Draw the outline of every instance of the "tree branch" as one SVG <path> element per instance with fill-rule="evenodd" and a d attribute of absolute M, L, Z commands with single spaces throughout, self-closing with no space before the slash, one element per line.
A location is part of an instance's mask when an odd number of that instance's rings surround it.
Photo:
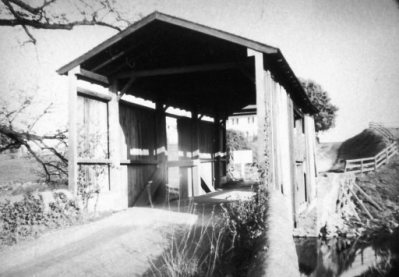
<path fill-rule="evenodd" d="M 36 43 L 36 40 L 29 28 L 53 30 L 71 30 L 76 26 L 94 26 L 94 25 L 107 27 L 119 31 L 123 30 L 120 27 L 114 24 L 104 21 L 103 18 L 99 19 L 99 11 L 107 11 L 106 15 L 113 13 L 115 22 L 122 22 L 126 25 L 130 22 L 122 18 L 119 13 L 112 6 L 108 0 L 102 0 L 98 2 L 93 1 L 93 7 L 82 0 L 78 3 L 84 4 L 86 10 L 79 10 L 78 4 L 76 6 L 76 12 L 83 18 L 78 20 L 68 20 L 64 14 L 59 15 L 53 10 L 53 14 L 49 9 L 51 4 L 56 4 L 57 0 L 45 0 L 42 5 L 35 7 L 22 0 L 0 0 L 8 10 L 11 13 L 5 18 L 0 18 L 0 26 L 11 26 L 9 27 L 21 26 L 30 39 L 31 42 Z M 96 10 L 94 9 L 94 4 L 101 5 L 103 8 Z M 89 13 L 86 11 L 92 9 Z"/>
<path fill-rule="evenodd" d="M 57 0 L 52 0 L 46 1 L 41 5 L 35 8 L 28 4 L 20 0 L 7 0 L 10 2 L 29 12 L 33 14 L 37 14 L 41 12 L 44 8 L 51 4 L 55 2 Z"/>

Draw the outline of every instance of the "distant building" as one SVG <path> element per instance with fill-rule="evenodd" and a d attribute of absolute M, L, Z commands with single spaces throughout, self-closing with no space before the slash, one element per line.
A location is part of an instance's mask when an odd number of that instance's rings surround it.
<path fill-rule="evenodd" d="M 226 123 L 226 129 L 234 130 L 242 132 L 250 142 L 257 136 L 257 126 L 256 105 L 250 105 L 245 107 L 239 112 L 235 113 L 229 117 Z"/>

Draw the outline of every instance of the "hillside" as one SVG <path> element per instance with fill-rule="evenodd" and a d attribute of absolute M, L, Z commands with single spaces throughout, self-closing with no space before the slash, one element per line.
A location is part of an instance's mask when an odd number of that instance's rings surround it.
<path fill-rule="evenodd" d="M 345 160 L 372 157 L 381 151 L 389 144 L 389 140 L 376 130 L 368 128 L 357 135 L 342 142 L 328 143 L 322 143 L 317 145 L 317 164 L 319 172 L 325 172 L 329 171 L 340 172 L 344 170 Z"/>
<path fill-rule="evenodd" d="M 347 140 L 342 143 L 338 150 L 338 159 L 341 160 L 354 159 L 371 157 L 375 155 L 385 148 L 389 143 L 387 139 L 377 131 L 372 129 L 365 129 L 364 131 L 357 135 Z"/>
<path fill-rule="evenodd" d="M 399 155 L 396 155 L 390 160 L 388 164 L 383 166 L 376 171 L 373 171 L 366 174 L 357 175 L 356 183 L 377 203 L 382 207 L 382 211 L 377 210 L 373 205 L 366 201 L 364 202 L 367 208 L 374 217 L 382 220 L 387 224 L 394 222 L 399 224 Z"/>

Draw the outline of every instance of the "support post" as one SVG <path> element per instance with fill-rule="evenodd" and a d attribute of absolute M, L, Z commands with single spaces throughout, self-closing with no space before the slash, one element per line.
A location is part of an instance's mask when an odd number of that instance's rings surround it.
<path fill-rule="evenodd" d="M 220 186 L 221 182 L 221 166 L 220 161 L 221 163 L 221 156 L 220 158 L 221 152 L 221 144 L 220 121 L 219 114 L 214 117 L 214 167 L 214 187 L 217 188 Z"/>
<path fill-rule="evenodd" d="M 295 228 L 297 220 L 296 211 L 296 173 L 295 154 L 294 133 L 294 105 L 290 95 L 289 97 L 288 95 L 288 102 L 287 100 L 289 115 L 289 140 L 290 156 L 290 160 L 291 182 L 291 192 L 292 202 L 291 200 L 292 206 L 292 214 L 294 225 Z"/>
<path fill-rule="evenodd" d="M 159 179 L 161 180 L 161 185 L 165 191 L 165 201 L 167 200 L 166 189 L 166 185 L 168 182 L 168 178 L 167 159 L 168 161 L 167 152 L 167 144 L 166 123 L 165 110 L 162 102 L 157 102 L 156 105 L 156 148 L 157 146 L 156 152 L 158 164 Z"/>
<path fill-rule="evenodd" d="M 192 112 L 192 118 L 193 122 L 191 138 L 192 160 L 193 160 L 192 175 L 192 186 L 193 184 L 192 196 L 198 196 L 200 193 L 201 184 L 200 169 L 200 153 L 199 130 L 199 124 L 198 113 L 196 108 L 194 108 Z"/>
<path fill-rule="evenodd" d="M 221 166 L 220 173 L 221 171 L 221 176 L 226 176 L 227 172 L 227 163 L 229 162 L 227 159 L 226 153 L 227 151 L 226 147 L 227 141 L 227 137 L 226 123 L 226 119 L 223 119 L 221 123 L 221 137 L 220 139 L 221 143 L 220 147 L 221 151 Z"/>
<path fill-rule="evenodd" d="M 271 77 L 270 72 L 266 72 L 264 68 L 264 57 L 263 53 L 248 49 L 248 56 L 253 56 L 255 61 L 255 76 L 256 98 L 258 129 L 258 134 L 257 151 L 258 161 L 265 171 L 265 176 L 264 183 L 270 188 L 274 188 L 273 171 L 273 155 L 271 152 L 271 146 L 273 142 L 272 125 L 271 114 L 272 116 L 272 108 L 270 88 L 268 81 Z"/>
<path fill-rule="evenodd" d="M 68 98 L 68 123 L 69 127 L 68 144 L 68 186 L 69 190 L 74 194 L 72 195 L 77 195 L 77 189 L 78 168 L 77 159 L 78 155 L 77 150 L 77 131 L 77 103 L 78 99 L 77 88 L 77 79 L 76 74 L 81 71 L 79 66 L 68 72 L 68 83 L 69 87 Z"/>
<path fill-rule="evenodd" d="M 111 97 L 112 97 L 108 104 L 108 121 L 109 153 L 109 157 L 111 161 L 110 172 L 110 190 L 111 194 L 115 197 L 114 200 L 113 208 L 120 209 L 127 208 L 128 204 L 128 200 L 127 183 L 122 182 L 121 173 L 122 172 L 120 164 L 121 160 L 120 141 L 119 133 L 120 135 L 119 108 L 119 93 L 118 80 L 115 79 L 111 81 L 110 93 L 111 91 Z"/>

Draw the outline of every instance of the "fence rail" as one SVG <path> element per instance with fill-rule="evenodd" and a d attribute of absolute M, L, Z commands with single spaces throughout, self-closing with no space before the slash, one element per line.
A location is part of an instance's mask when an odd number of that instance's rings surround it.
<path fill-rule="evenodd" d="M 373 157 L 364 158 L 360 159 L 356 159 L 346 160 L 344 172 L 364 173 L 365 172 L 376 170 L 384 164 L 386 164 L 391 157 L 399 153 L 397 142 L 393 142 L 388 146 Z"/>
<path fill-rule="evenodd" d="M 386 138 L 390 140 L 395 140 L 395 138 L 391 131 L 382 123 L 374 122 L 370 122 L 369 124 L 369 128 L 375 130 L 385 137 Z"/>

